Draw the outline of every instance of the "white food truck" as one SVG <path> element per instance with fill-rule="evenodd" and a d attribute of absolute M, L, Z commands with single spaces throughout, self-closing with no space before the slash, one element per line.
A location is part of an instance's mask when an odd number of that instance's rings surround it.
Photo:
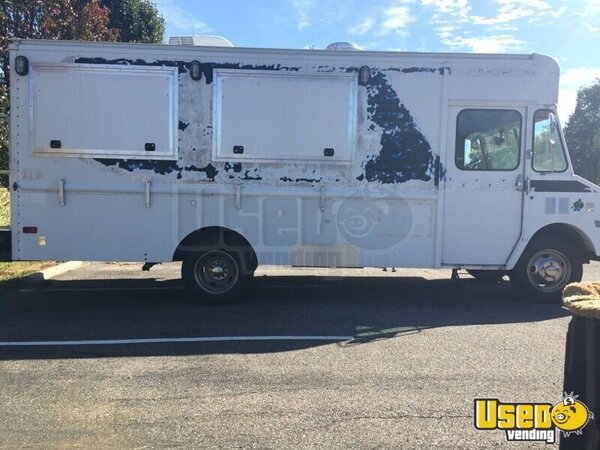
<path fill-rule="evenodd" d="M 16 39 L 10 43 L 10 179 L 12 218 L 12 260 L 45 260 L 139 261 L 150 264 L 182 260 L 183 281 L 201 298 L 218 302 L 238 295 L 259 264 L 322 267 L 386 267 L 463 268 L 478 278 L 497 279 L 505 273 L 529 297 L 557 300 L 565 284 L 582 279 L 582 264 L 600 256 L 600 188 L 575 174 L 556 116 L 559 69 L 554 59 L 540 55 L 449 54 L 358 51 L 340 44 L 325 50 L 264 49 L 187 45 L 159 45 L 22 40 Z"/>

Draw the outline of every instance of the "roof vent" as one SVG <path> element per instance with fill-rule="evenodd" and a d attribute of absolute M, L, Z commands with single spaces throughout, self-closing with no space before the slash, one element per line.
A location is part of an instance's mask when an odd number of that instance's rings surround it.
<path fill-rule="evenodd" d="M 190 36 L 180 36 L 170 37 L 168 43 L 170 45 L 195 46 L 223 47 L 233 47 L 233 44 L 229 40 L 225 38 L 220 36 L 200 35 L 192 35 Z"/>
<path fill-rule="evenodd" d="M 329 44 L 326 49 L 328 50 L 343 51 L 363 51 L 360 47 L 355 44 L 351 42 L 334 42 L 336 43 Z"/>

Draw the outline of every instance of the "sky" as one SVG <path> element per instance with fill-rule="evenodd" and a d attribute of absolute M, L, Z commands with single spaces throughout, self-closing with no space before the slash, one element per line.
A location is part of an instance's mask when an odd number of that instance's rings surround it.
<path fill-rule="evenodd" d="M 367 1 L 351 0 L 154 0 L 166 23 L 165 37 L 198 34 L 218 35 L 226 37 L 237 47 L 286 48 L 324 48 L 332 42 L 349 41 L 366 50 L 436 52 L 540 53 L 555 57 L 561 68 L 561 78 L 558 111 L 564 124 L 574 109 L 577 90 L 600 77 L 600 0 L 371 0 Z"/>

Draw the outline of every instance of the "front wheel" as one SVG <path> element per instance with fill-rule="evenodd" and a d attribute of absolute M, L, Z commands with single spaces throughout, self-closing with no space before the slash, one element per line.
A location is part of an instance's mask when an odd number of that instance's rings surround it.
<path fill-rule="evenodd" d="M 224 303 L 237 299 L 246 277 L 241 268 L 239 255 L 235 252 L 222 249 L 214 249 L 205 252 L 192 254 L 185 258 L 182 265 L 182 277 L 186 285 L 199 300 L 206 303 Z"/>
<path fill-rule="evenodd" d="M 530 297 L 538 301 L 551 302 L 560 301 L 564 287 L 569 283 L 581 281 L 583 272 L 582 259 L 571 244 L 565 241 L 561 241 L 556 238 L 540 238 L 531 242 L 526 249 L 510 274 L 511 281 L 517 288 Z"/>

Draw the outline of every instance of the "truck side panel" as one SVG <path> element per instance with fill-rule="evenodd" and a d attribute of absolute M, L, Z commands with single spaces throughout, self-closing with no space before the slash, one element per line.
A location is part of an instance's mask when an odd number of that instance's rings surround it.
<path fill-rule="evenodd" d="M 12 48 L 12 55 L 26 55 L 34 72 L 27 76 L 12 75 L 13 127 L 16 131 L 11 142 L 13 179 L 17 184 L 17 200 L 13 205 L 14 229 L 13 246 L 15 259 L 67 259 L 169 262 L 178 244 L 189 234 L 208 225 L 235 229 L 253 245 L 260 263 L 324 266 L 388 266 L 439 267 L 440 187 L 444 184 L 447 136 L 441 136 L 441 122 L 447 108 L 441 99 L 468 100 L 486 90 L 487 101 L 509 104 L 522 97 L 519 92 L 509 92 L 519 74 L 520 89 L 552 102 L 554 92 L 539 86 L 537 72 L 546 73 L 545 60 L 532 61 L 524 57 L 505 58 L 376 53 L 225 49 L 18 41 Z M 146 71 L 153 89 L 148 102 L 142 101 L 140 92 L 115 89 L 115 95 L 97 94 L 93 77 L 100 73 L 113 80 Z M 54 67 L 79 74 L 60 89 L 73 91 L 62 97 L 35 89 L 36 69 Z M 63 97 L 81 110 L 46 120 L 53 103 L 63 103 Z M 473 78 L 474 95 L 452 81 L 456 73 Z M 192 63 L 202 74 L 198 81 L 190 77 Z M 23 234 L 24 226 L 38 226 L 38 234 Z M 357 80 L 366 69 L 369 80 L 362 85 Z M 236 111 L 236 88 L 242 110 Z M 317 97 L 327 102 L 320 111 Z M 111 128 L 102 125 L 109 120 L 116 120 Z M 89 103 L 105 102 L 96 110 Z M 61 150 L 51 143 L 60 140 Z M 156 92 L 165 93 L 162 102 Z"/>

